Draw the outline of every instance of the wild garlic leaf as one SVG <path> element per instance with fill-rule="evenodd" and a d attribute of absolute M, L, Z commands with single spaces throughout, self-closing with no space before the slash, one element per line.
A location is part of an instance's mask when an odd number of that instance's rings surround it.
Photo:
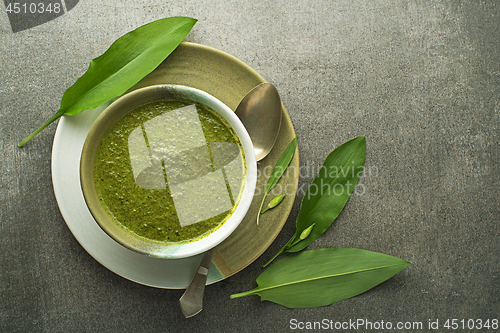
<path fill-rule="evenodd" d="M 296 222 L 296 231 L 294 235 L 282 249 L 263 266 L 266 266 L 280 254 L 286 252 L 296 252 L 305 248 L 326 231 L 343 209 L 355 187 L 364 169 L 365 158 L 366 154 L 366 141 L 364 136 L 359 136 L 344 143 L 331 152 L 325 160 L 322 167 L 304 195 L 300 206 L 300 210 Z M 301 233 L 313 224 L 315 224 L 310 236 L 303 240 L 300 239 Z"/>
<path fill-rule="evenodd" d="M 259 217 L 262 212 L 262 208 L 267 195 L 277 183 L 290 163 L 294 155 L 296 149 L 297 143 L 297 137 L 295 137 L 289 144 L 277 162 L 268 180 L 266 185 L 266 189 L 259 209 L 259 213 L 257 215 L 257 226 L 259 223 Z"/>
<path fill-rule="evenodd" d="M 355 187 L 360 177 L 364 171 L 364 167 L 366 152 L 366 141 L 364 136 L 359 136 L 336 148 L 333 152 L 329 154 L 324 163 L 322 168 L 305 193 L 300 206 L 300 210 L 296 222 L 296 232 L 294 238 L 300 237 L 301 232 L 307 228 L 314 222 L 315 226 L 311 233 L 313 236 L 289 249 L 285 252 L 296 252 L 301 250 L 307 246 L 326 231 L 343 209 Z"/>
<path fill-rule="evenodd" d="M 256 280 L 258 287 L 249 291 L 231 295 L 231 299 L 251 295 L 261 295 L 261 301 L 270 301 L 291 308 L 310 308 L 323 306 L 338 302 L 365 292 L 390 278 L 408 266 L 410 262 L 384 254 L 355 248 L 327 248 L 323 249 L 305 251 L 289 255 L 275 262 L 260 275 Z"/>
<path fill-rule="evenodd" d="M 268 180 L 266 187 L 266 194 L 268 194 L 271 190 L 277 183 L 286 169 L 290 163 L 294 155 L 296 149 L 297 143 L 297 137 L 295 137 L 290 143 L 283 153 L 282 155 L 276 164 Z"/>
<path fill-rule="evenodd" d="M 59 109 L 53 117 L 17 145 L 20 147 L 51 123 L 63 115 L 75 115 L 85 110 L 92 109 L 124 93 L 157 67 L 183 40 L 198 20 L 187 17 L 171 17 L 154 21 L 144 25 L 124 35 L 116 40 L 105 53 L 91 61 L 88 69 L 63 95 Z"/>

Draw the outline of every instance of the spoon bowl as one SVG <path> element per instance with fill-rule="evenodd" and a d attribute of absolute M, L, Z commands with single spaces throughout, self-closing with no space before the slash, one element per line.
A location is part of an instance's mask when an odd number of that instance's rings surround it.
<path fill-rule="evenodd" d="M 262 83 L 251 90 L 240 102 L 235 112 L 238 117 L 241 121 L 249 134 L 253 145 L 257 161 L 261 160 L 268 155 L 274 146 L 280 130 L 282 118 L 282 111 L 281 100 L 278 91 L 272 84 L 266 83 Z"/>

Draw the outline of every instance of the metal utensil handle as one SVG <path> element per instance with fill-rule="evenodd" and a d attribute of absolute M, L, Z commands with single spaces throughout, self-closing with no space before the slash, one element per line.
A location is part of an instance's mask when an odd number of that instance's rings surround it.
<path fill-rule="evenodd" d="M 208 274 L 214 251 L 213 248 L 205 253 L 195 274 L 191 282 L 186 290 L 182 296 L 179 300 L 180 307 L 182 312 L 187 319 L 197 314 L 202 311 L 203 305 L 203 301 L 204 291 Z"/>

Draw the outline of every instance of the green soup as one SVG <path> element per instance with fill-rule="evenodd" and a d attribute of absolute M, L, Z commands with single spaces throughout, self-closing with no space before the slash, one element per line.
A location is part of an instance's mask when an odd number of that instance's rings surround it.
<path fill-rule="evenodd" d="M 143 105 L 129 112 L 117 121 L 105 134 L 99 145 L 94 164 L 94 177 L 96 190 L 103 206 L 112 217 L 116 223 L 137 236 L 158 242 L 188 242 L 205 236 L 217 229 L 231 216 L 239 202 L 245 178 L 245 168 L 244 155 L 239 139 L 227 121 L 207 106 L 170 100 L 162 100 Z"/>

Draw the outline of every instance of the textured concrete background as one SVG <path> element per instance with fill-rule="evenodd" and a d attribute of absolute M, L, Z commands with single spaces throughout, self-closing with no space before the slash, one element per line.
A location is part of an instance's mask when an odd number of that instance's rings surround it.
<path fill-rule="evenodd" d="M 372 321 L 421 321 L 426 328 L 429 319 L 499 319 L 500 302 L 500 199 L 500 3 L 496 1 L 244 1 L 113 1 L 81 0 L 71 11 L 47 23 L 13 34 L 5 11 L 0 14 L 0 201 L 0 332 L 175 332 L 199 330 L 206 332 L 288 332 L 290 320 L 307 321 L 365 319 Z M 255 287 L 255 279 L 262 271 L 261 267 L 293 234 L 301 193 L 280 236 L 260 259 L 233 277 L 206 288 L 205 311 L 188 321 L 182 317 L 177 302 L 182 290 L 161 290 L 139 285 L 113 274 L 90 257 L 72 236 L 60 214 L 52 189 L 50 163 L 55 125 L 50 126 L 22 149 L 15 145 L 57 111 L 63 93 L 87 68 L 89 61 L 104 52 L 116 38 L 145 23 L 176 14 L 200 19 L 186 40 L 219 48 L 242 59 L 277 87 L 298 133 L 301 167 L 318 166 L 332 149 L 356 135 L 367 135 L 367 165 L 374 172 L 361 179 L 366 193 L 352 196 L 340 218 L 309 248 L 332 247 L 356 247 L 393 255 L 414 263 L 385 283 L 360 296 L 323 308 L 291 310 L 253 296 L 231 300 L 228 295 Z M 303 175 L 298 186 L 309 184 L 314 174 Z"/>

